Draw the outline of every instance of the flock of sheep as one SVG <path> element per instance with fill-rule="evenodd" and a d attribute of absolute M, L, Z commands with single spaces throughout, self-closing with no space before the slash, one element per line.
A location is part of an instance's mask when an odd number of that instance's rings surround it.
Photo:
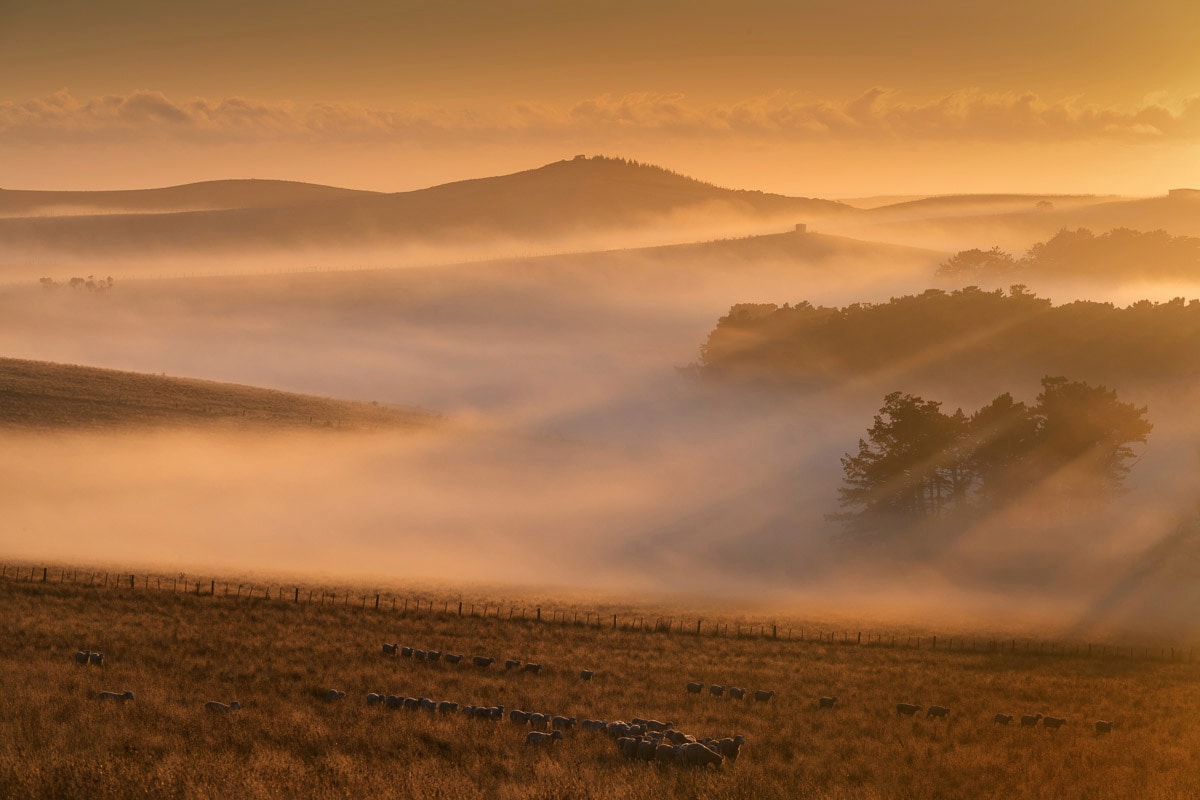
<path fill-rule="evenodd" d="M 917 704 L 903 703 L 897 703 L 896 712 L 898 716 L 914 716 L 922 710 L 926 711 L 925 718 L 932 718 L 949 719 L 950 709 L 943 706 L 935 705 L 925 708 Z M 1036 727 L 1040 721 L 1043 727 L 1056 730 L 1067 724 L 1067 719 L 1059 717 L 1047 716 L 1039 713 L 1035 715 L 1028 714 L 1022 715 L 1019 719 L 1021 727 Z M 1099 720 L 1094 723 L 1095 732 L 1099 734 L 1107 734 L 1111 732 L 1114 726 L 1113 721 Z M 1012 714 L 996 713 L 993 718 L 993 725 L 1008 725 L 1016 719 Z M 830 698 L 822 698 L 820 707 L 825 707 L 825 700 Z"/>
<path fill-rule="evenodd" d="M 105 654 L 91 651 L 78 651 L 74 657 L 75 664 L 82 666 L 105 666 Z M 97 693 L 97 700 L 124 703 L 135 700 L 135 694 L 131 690 L 119 691 L 104 690 Z M 227 704 L 216 701 L 209 701 L 204 704 L 204 708 L 211 712 L 226 713 L 240 709 L 242 705 L 237 701 L 233 701 Z M 345 696 L 344 692 L 340 695 Z"/>

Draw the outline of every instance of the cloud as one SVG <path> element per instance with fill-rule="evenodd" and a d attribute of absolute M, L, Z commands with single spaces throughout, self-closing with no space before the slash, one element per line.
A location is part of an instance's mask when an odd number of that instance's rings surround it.
<path fill-rule="evenodd" d="M 80 100 L 66 91 L 21 102 L 0 102 L 0 142 L 84 142 L 164 139 L 221 142 L 292 141 L 312 142 L 385 141 L 431 144 L 471 141 L 526 141 L 604 137 L 620 142 L 645 137 L 689 139 L 728 139 L 765 142 L 839 140 L 910 141 L 1067 141 L 1100 140 L 1132 142 L 1184 141 L 1200 138 L 1200 95 L 1173 102 L 1159 95 L 1132 107 L 1105 107 L 1070 98 L 1049 101 L 1033 93 L 990 93 L 968 88 L 922 102 L 905 102 L 893 91 L 876 87 L 848 100 L 816 99 L 789 94 L 771 94 L 728 104 L 698 104 L 682 94 L 646 93 L 595 96 L 565 107 L 522 102 L 494 110 L 439 107 L 375 108 L 347 103 L 323 103 L 301 106 L 288 102 L 266 102 L 243 98 L 175 100 L 150 89 Z"/>

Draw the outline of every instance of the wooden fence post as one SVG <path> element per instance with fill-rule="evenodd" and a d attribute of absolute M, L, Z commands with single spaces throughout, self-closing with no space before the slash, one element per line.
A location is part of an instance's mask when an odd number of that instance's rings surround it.
<path fill-rule="evenodd" d="M 541 622 L 541 608 L 537 606 L 536 613 L 537 621 Z"/>

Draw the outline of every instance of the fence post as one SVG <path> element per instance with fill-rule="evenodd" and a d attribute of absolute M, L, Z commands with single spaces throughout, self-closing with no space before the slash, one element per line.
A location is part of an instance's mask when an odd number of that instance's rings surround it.
<path fill-rule="evenodd" d="M 134 584 L 135 580 L 135 576 L 131 573 L 130 580 L 130 587 L 131 589 L 135 588 Z"/>
<path fill-rule="evenodd" d="M 378 593 L 375 596 L 375 609 L 379 609 L 379 604 L 380 596 Z"/>
<path fill-rule="evenodd" d="M 46 582 L 47 580 L 47 573 L 48 571 L 46 567 L 43 567 L 43 571 L 42 582 Z"/>
<path fill-rule="evenodd" d="M 536 615 L 537 621 L 541 622 L 541 608 L 537 607 L 536 611 Z"/>
<path fill-rule="evenodd" d="M 612 630 L 615 631 L 617 630 L 617 616 L 614 612 L 613 617 L 612 626 Z"/>

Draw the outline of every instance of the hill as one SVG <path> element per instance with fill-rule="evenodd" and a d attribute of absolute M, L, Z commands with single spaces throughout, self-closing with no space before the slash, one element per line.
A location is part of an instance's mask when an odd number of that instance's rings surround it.
<path fill-rule="evenodd" d="M 188 256 L 283 249 L 359 248 L 411 244 L 455 245 L 492 239 L 514 240 L 526 243 L 550 242 L 581 234 L 689 225 L 704 226 L 856 213 L 852 207 L 829 201 L 719 188 L 658 168 L 621 160 L 601 157 L 558 162 L 516 174 L 458 182 L 410 192 L 381 195 L 362 193 L 280 204 L 172 213 L 0 218 L 0 240 L 6 243 L 7 259 L 61 257 L 104 259 L 158 257 L 168 253 Z"/>
<path fill-rule="evenodd" d="M 379 193 L 287 181 L 250 179 L 211 181 L 162 188 L 106 191 L 40 191 L 0 189 L 0 217 L 97 215 L 102 214 L 159 213 L 247 208 L 287 207 L 328 200 L 377 195 Z"/>
<path fill-rule="evenodd" d="M 0 429 L 53 429 L 157 427 L 205 427 L 216 426 L 267 429 L 299 428 L 353 430 L 431 426 L 438 418 L 427 412 L 304 395 L 240 385 L 50 363 L 0 358 Z"/>

